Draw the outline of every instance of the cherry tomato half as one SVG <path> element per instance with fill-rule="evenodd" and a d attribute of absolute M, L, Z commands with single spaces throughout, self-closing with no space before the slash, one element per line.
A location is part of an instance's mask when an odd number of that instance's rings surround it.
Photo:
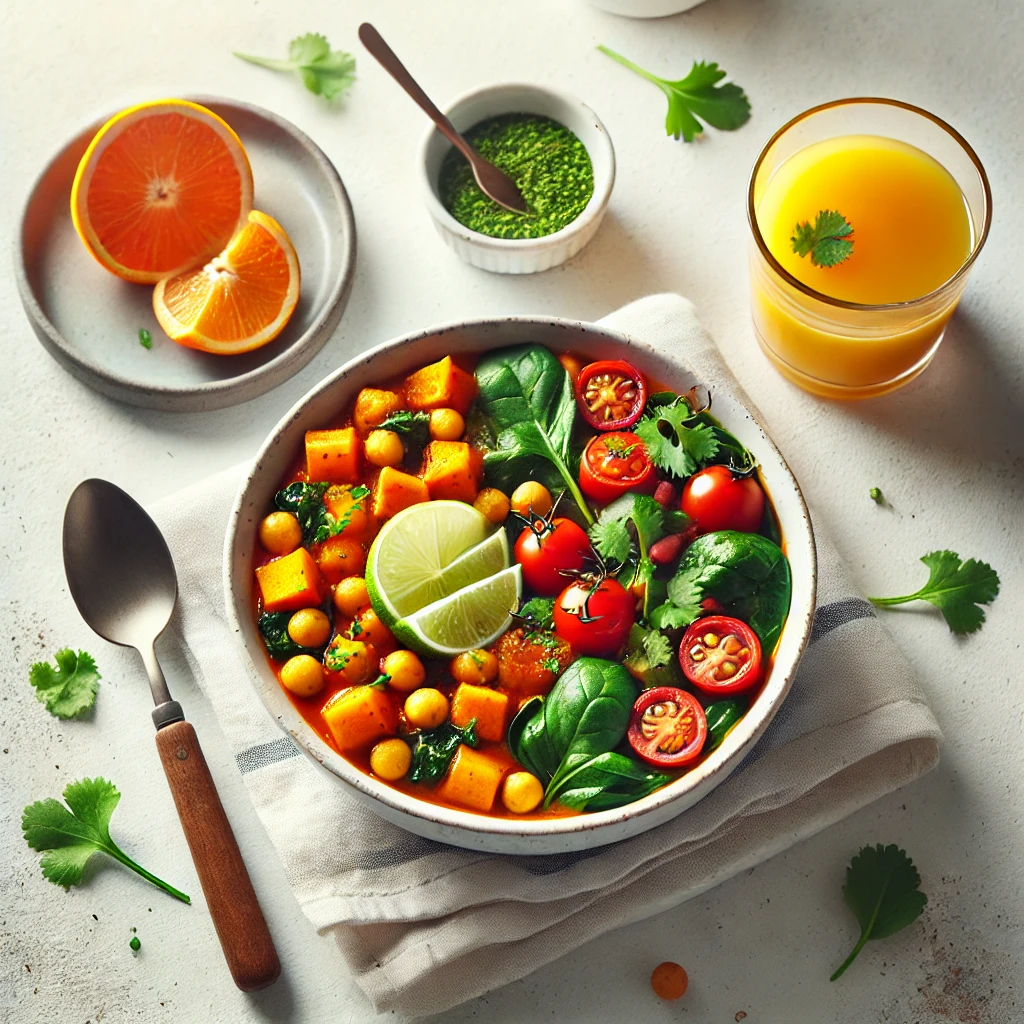
<path fill-rule="evenodd" d="M 729 467 L 722 465 L 711 465 L 691 476 L 684 486 L 680 507 L 696 526 L 700 534 L 724 530 L 732 530 L 742 532 L 757 532 L 762 521 L 765 504 L 764 492 L 755 477 L 737 475 Z"/>
<path fill-rule="evenodd" d="M 585 448 L 580 465 L 580 486 L 586 496 L 599 503 L 608 503 L 627 491 L 653 489 L 655 482 L 655 468 L 643 443 L 638 436 L 630 432 L 623 431 L 603 434 L 592 438 Z"/>
<path fill-rule="evenodd" d="M 673 768 L 683 767 L 698 759 L 707 738 L 708 730 L 704 711 L 695 697 L 686 691 L 673 687 L 666 686 L 652 688 L 643 692 L 634 705 L 627 735 L 630 745 L 640 758 L 651 765 Z"/>
<path fill-rule="evenodd" d="M 679 650 L 679 659 L 685 677 L 699 689 L 716 697 L 742 692 L 757 684 L 761 676 L 761 647 L 757 636 L 746 624 L 735 618 L 715 615 L 698 619 L 688 627 L 682 639 Z"/>
<path fill-rule="evenodd" d="M 533 518 L 517 539 L 514 548 L 515 557 L 522 567 L 523 578 L 528 588 L 543 596 L 556 596 L 565 588 L 567 580 L 562 571 L 582 571 L 588 557 L 593 558 L 593 550 L 587 534 L 578 524 L 566 518 L 547 519 L 538 517 Z"/>
<path fill-rule="evenodd" d="M 553 613 L 555 632 L 579 654 L 596 657 L 614 657 L 625 644 L 635 619 L 636 599 L 613 577 L 596 581 L 584 579 L 573 581 L 556 600 Z"/>
<path fill-rule="evenodd" d="M 620 360 L 602 360 L 588 365 L 581 370 L 576 381 L 576 393 L 577 403 L 582 416 L 595 429 L 606 431 L 620 430 L 629 427 L 639 419 L 645 406 L 647 395 L 646 383 L 638 370 L 627 362 Z"/>

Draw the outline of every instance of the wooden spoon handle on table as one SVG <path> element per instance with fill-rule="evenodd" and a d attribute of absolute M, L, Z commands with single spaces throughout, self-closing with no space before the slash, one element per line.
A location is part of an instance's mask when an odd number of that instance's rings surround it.
<path fill-rule="evenodd" d="M 280 962 L 242 857 L 193 727 L 187 721 L 176 721 L 157 730 L 156 744 L 215 928 L 235 984 L 243 991 L 254 991 L 270 985 L 280 976 Z"/>

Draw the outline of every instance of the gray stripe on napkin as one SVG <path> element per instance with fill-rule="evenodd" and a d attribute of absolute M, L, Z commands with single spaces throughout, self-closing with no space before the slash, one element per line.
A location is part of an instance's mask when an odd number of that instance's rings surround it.
<path fill-rule="evenodd" d="M 282 737 L 276 740 L 251 747 L 236 755 L 236 763 L 241 774 L 246 774 L 271 764 L 299 755 L 301 751 L 289 737 Z"/>
<path fill-rule="evenodd" d="M 861 598 L 848 598 L 819 607 L 815 612 L 809 644 L 813 644 L 823 636 L 840 626 L 852 621 L 875 617 L 873 606 L 867 601 Z"/>

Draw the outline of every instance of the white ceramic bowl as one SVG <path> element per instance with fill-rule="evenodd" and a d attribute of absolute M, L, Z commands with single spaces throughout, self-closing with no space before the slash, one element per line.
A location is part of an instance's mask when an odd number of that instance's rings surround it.
<path fill-rule="evenodd" d="M 590 5 L 607 12 L 633 18 L 658 18 L 676 14 L 691 9 L 705 0 L 586 0 Z"/>
<path fill-rule="evenodd" d="M 496 273 L 527 274 L 547 270 L 564 262 L 581 250 L 595 234 L 607 208 L 615 177 L 615 158 L 612 143 L 602 122 L 590 107 L 569 95 L 548 88 L 525 84 L 501 84 L 482 88 L 464 95 L 443 111 L 458 131 L 465 132 L 484 119 L 507 113 L 527 113 L 546 116 L 570 129 L 586 147 L 593 166 L 594 190 L 589 203 L 575 220 L 557 232 L 535 239 L 508 239 L 494 238 L 472 231 L 461 224 L 445 209 L 438 195 L 438 179 L 443 159 L 451 147 L 447 140 L 433 126 L 426 135 L 420 149 L 419 164 L 423 199 L 440 236 L 463 260 L 476 267 Z"/>
<path fill-rule="evenodd" d="M 658 352 L 643 341 L 590 324 L 549 317 L 516 317 L 462 322 L 429 329 L 385 343 L 352 360 L 313 388 L 273 429 L 241 487 L 230 520 L 226 542 L 224 573 L 228 618 L 252 682 L 271 715 L 304 752 L 385 818 L 421 836 L 469 848 L 517 854 L 548 854 L 598 846 L 638 834 L 671 819 L 709 793 L 739 765 L 770 723 L 789 689 L 810 633 L 816 588 L 815 548 L 809 518 L 799 489 L 784 460 L 749 410 L 720 388 L 713 395 L 715 416 L 756 455 L 780 521 L 793 574 L 792 603 L 768 682 L 749 711 L 717 750 L 690 772 L 647 797 L 619 809 L 548 820 L 524 820 L 490 817 L 440 806 L 405 794 L 363 773 L 325 743 L 294 709 L 267 662 L 254 620 L 254 576 L 252 556 L 259 522 L 272 506 L 272 497 L 303 443 L 305 431 L 333 421 L 362 388 L 414 370 L 449 354 L 484 351 L 533 340 L 555 351 L 581 351 L 593 358 L 626 358 L 648 376 L 681 392 L 700 382 L 685 364 Z"/>

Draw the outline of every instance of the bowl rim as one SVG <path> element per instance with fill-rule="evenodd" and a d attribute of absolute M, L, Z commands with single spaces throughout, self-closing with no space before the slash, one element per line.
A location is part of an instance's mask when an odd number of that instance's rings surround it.
<path fill-rule="evenodd" d="M 499 238 L 471 230 L 454 218 L 440 201 L 428 172 L 428 151 L 434 139 L 441 134 L 432 124 L 422 136 L 417 156 L 422 199 L 433 219 L 447 231 L 465 241 L 482 248 L 510 252 L 534 250 L 539 247 L 556 246 L 582 232 L 602 215 L 609 202 L 616 175 L 615 151 L 606 127 L 597 114 L 588 104 L 570 93 L 534 83 L 512 81 L 488 84 L 460 94 L 442 109 L 448 119 L 456 108 L 472 100 L 509 90 L 520 90 L 550 97 L 563 106 L 577 108 L 594 121 L 594 144 L 600 146 L 608 160 L 609 170 L 607 177 L 599 182 L 595 174 L 593 194 L 584 209 L 574 220 L 556 232 L 534 238 L 518 239 Z M 580 138 L 584 145 L 590 153 L 587 140 Z"/>
<path fill-rule="evenodd" d="M 224 108 L 238 110 L 268 122 L 292 137 L 308 152 L 329 185 L 343 226 L 344 238 L 341 271 L 317 316 L 303 334 L 270 361 L 245 372 L 227 378 L 186 385 L 144 384 L 99 364 L 68 341 L 51 320 L 36 297 L 28 271 L 25 242 L 28 217 L 35 196 L 42 183 L 71 146 L 87 134 L 94 134 L 114 113 L 92 119 L 56 149 L 32 181 L 22 204 L 12 245 L 16 284 L 24 311 L 47 349 L 96 389 L 130 403 L 184 411 L 212 409 L 253 398 L 280 385 L 304 367 L 324 345 L 342 315 L 354 282 L 357 240 L 355 220 L 350 200 L 336 167 L 318 144 L 297 126 L 277 113 L 247 101 L 207 94 L 186 94 L 180 98 L 210 108 L 230 124 L 230 116 L 223 113 Z"/>
<path fill-rule="evenodd" d="M 468 331 L 510 323 L 574 329 L 601 335 L 603 339 L 627 350 L 639 348 L 654 358 L 678 366 L 681 372 L 691 371 L 685 361 L 659 350 L 644 340 L 598 324 L 554 316 L 512 315 L 443 322 L 385 341 L 357 355 L 320 381 L 283 415 L 260 448 L 238 490 L 227 524 L 222 570 L 228 626 L 235 637 L 249 679 L 269 715 L 311 761 L 360 794 L 402 816 L 423 821 L 439 828 L 447 838 L 460 833 L 523 839 L 556 839 L 608 829 L 661 811 L 666 805 L 689 796 L 681 811 L 699 801 L 740 767 L 771 723 L 789 692 L 810 638 L 816 604 L 817 562 L 813 529 L 806 503 L 795 477 L 738 384 L 726 397 L 749 417 L 774 457 L 797 505 L 796 514 L 803 526 L 810 576 L 807 605 L 802 609 L 791 608 L 783 630 L 799 630 L 796 650 L 787 669 L 775 664 L 767 687 L 758 695 L 761 700 L 770 689 L 770 701 L 734 749 L 725 743 L 693 770 L 701 775 L 683 789 L 677 785 L 693 773 L 689 773 L 637 801 L 616 809 L 548 819 L 521 819 L 473 813 L 430 802 L 405 793 L 367 775 L 321 739 L 292 705 L 288 704 L 288 716 L 297 722 L 294 729 L 266 703 L 263 678 L 243 637 L 240 615 L 252 614 L 245 601 L 237 601 L 233 583 L 233 550 L 239 526 L 246 516 L 247 497 L 251 484 L 262 471 L 262 460 L 280 443 L 281 434 L 300 419 L 308 406 L 336 386 L 361 365 L 411 344 L 455 330 Z M 742 720 L 731 735 L 741 734 Z"/>

